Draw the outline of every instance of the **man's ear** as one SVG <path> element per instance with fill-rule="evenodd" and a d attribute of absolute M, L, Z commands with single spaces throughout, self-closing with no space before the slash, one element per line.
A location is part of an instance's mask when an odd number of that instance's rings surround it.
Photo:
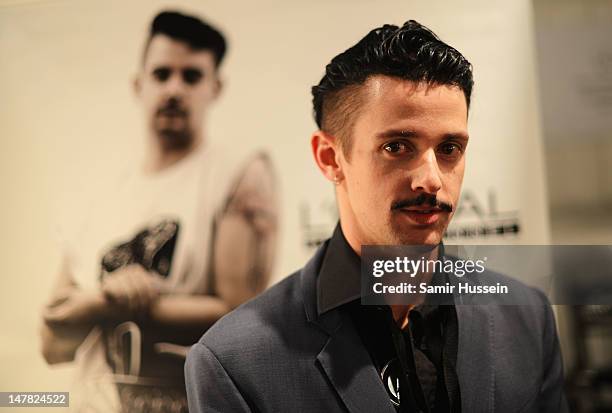
<path fill-rule="evenodd" d="M 215 82 L 214 99 L 218 99 L 218 98 L 221 94 L 223 90 L 224 84 L 224 82 L 218 73 L 216 76 Z"/>
<path fill-rule="evenodd" d="M 141 93 L 142 89 L 142 81 L 141 77 L 142 75 L 143 74 L 139 73 L 133 77 L 132 84 L 133 91 L 136 97 L 140 98 Z"/>
<path fill-rule="evenodd" d="M 332 182 L 339 184 L 344 177 L 341 165 L 339 161 L 341 158 L 341 149 L 337 138 L 319 129 L 318 131 L 314 132 L 311 138 L 311 148 L 317 165 L 325 177 Z"/>

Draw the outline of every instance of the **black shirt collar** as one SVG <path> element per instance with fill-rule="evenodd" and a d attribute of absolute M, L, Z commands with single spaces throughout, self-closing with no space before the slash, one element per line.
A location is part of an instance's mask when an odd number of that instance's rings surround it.
<path fill-rule="evenodd" d="M 361 260 L 359 256 L 351 247 L 345 237 L 341 228 L 340 223 L 338 223 L 329 242 L 321 267 L 317 281 L 317 305 L 318 315 L 320 315 L 345 304 L 359 299 L 361 295 Z M 440 242 L 440 255 L 444 256 L 444 245 Z M 434 283 L 442 283 L 442 277 L 435 277 Z"/>
<path fill-rule="evenodd" d="M 317 282 L 317 295 L 318 313 L 319 315 L 345 304 L 360 298 L 361 290 L 361 263 L 360 258 L 348 243 L 338 223 L 330 240 L 322 263 Z"/>

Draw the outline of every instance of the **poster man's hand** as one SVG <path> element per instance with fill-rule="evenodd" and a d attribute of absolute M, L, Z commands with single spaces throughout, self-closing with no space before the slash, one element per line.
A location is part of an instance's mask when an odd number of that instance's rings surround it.
<path fill-rule="evenodd" d="M 85 292 L 73 287 L 68 287 L 59 291 L 50 303 L 46 305 L 43 311 L 43 320 L 47 323 L 57 325 L 76 325 L 96 322 L 104 317 L 104 308 L 106 304 L 103 296 L 98 292 Z"/>
<path fill-rule="evenodd" d="M 131 315 L 138 317 L 144 317 L 147 313 L 151 305 L 159 296 L 161 288 L 162 280 L 158 275 L 148 272 L 141 266 L 137 264 L 133 264 L 105 276 L 102 282 L 101 286 L 103 294 L 111 303 L 115 304 Z"/>

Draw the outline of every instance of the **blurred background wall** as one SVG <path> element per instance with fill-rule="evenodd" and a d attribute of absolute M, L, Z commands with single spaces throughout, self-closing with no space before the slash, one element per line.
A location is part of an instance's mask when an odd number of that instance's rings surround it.
<path fill-rule="evenodd" d="M 551 217 L 552 240 L 557 243 L 610 243 L 612 226 L 612 169 L 610 165 L 612 158 L 612 40 L 612 2 L 608 0 L 536 0 L 534 4 L 536 41 L 538 56 L 541 102 Z"/>
<path fill-rule="evenodd" d="M 48 295 L 59 261 L 58 233 L 64 221 L 79 214 L 79 200 L 91 196 L 107 171 L 136 160 L 143 145 L 142 117 L 130 87 L 150 19 L 160 10 L 168 7 L 200 15 L 221 28 L 228 35 L 230 51 L 222 69 L 226 88 L 209 118 L 209 139 L 232 144 L 240 151 L 263 148 L 270 153 L 279 174 L 283 207 L 280 248 L 274 274 L 275 281 L 302 265 L 320 239 L 327 237 L 336 221 L 332 189 L 313 166 L 308 140 L 315 127 L 311 114 L 310 87 L 317 83 L 332 56 L 352 45 L 369 30 L 385 23 L 400 24 L 411 18 L 424 23 L 474 63 L 476 84 L 470 116 L 470 145 L 462 212 L 453 224 L 450 242 L 543 244 L 550 243 L 612 243 L 612 177 L 608 163 L 611 158 L 612 52 L 609 45 L 611 1 L 478 0 L 382 1 L 349 0 L 294 2 L 263 0 L 258 2 L 194 1 L 165 2 L 161 1 L 1 1 L 0 5 L 0 88 L 3 98 L 0 107 L 0 186 L 3 196 L 0 208 L 2 275 L 0 293 L 0 367 L 0 390 L 63 390 L 69 387 L 72 366 L 47 367 L 38 350 L 39 310 Z M 479 229 L 500 227 L 507 229 L 483 236 Z"/>
<path fill-rule="evenodd" d="M 612 0 L 534 0 L 534 24 L 539 72 L 540 98 L 551 223 L 551 239 L 554 244 L 612 244 L 612 40 Z M 612 306 L 601 306 L 559 307 L 558 315 L 570 396 L 574 396 L 576 411 L 612 411 Z M 612 278 L 612 268 L 601 268 L 601 272 Z"/>

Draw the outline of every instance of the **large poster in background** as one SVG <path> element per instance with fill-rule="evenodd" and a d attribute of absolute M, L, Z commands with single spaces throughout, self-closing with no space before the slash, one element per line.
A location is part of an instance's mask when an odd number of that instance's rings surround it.
<path fill-rule="evenodd" d="M 216 0 L 204 2 L 76 2 L 11 2 L 0 5 L 0 48 L 3 58 L 0 81 L 5 103 L 0 114 L 3 148 L 0 155 L 0 180 L 4 194 L 1 215 L 4 273 L 2 277 L 0 323 L 4 331 L 0 348 L 0 390 L 67 390 L 72 376 L 71 366 L 50 369 L 39 354 L 39 309 L 46 298 L 60 260 L 55 237 L 60 220 L 79 214 L 78 200 L 94 192 L 105 174 L 139 158 L 144 144 L 140 114 L 131 89 L 148 23 L 160 9 L 173 8 L 201 15 L 227 32 L 230 49 L 222 70 L 224 91 L 210 117 L 208 139 L 223 144 L 234 156 L 260 149 L 269 154 L 278 176 L 281 208 L 280 234 L 273 283 L 302 265 L 319 243 L 330 235 L 337 219 L 332 186 L 316 171 L 308 143 L 315 124 L 312 118 L 310 87 L 319 81 L 324 66 L 337 52 L 350 46 L 368 30 L 384 23 L 400 24 L 412 18 L 432 28 L 444 40 L 461 50 L 474 66 L 475 85 L 470 116 L 469 168 L 466 172 L 462 202 L 446 238 L 451 243 L 544 244 L 549 239 L 538 108 L 530 1 L 463 0 L 454 2 L 381 1 L 287 2 L 272 0 L 235 4 Z"/>

